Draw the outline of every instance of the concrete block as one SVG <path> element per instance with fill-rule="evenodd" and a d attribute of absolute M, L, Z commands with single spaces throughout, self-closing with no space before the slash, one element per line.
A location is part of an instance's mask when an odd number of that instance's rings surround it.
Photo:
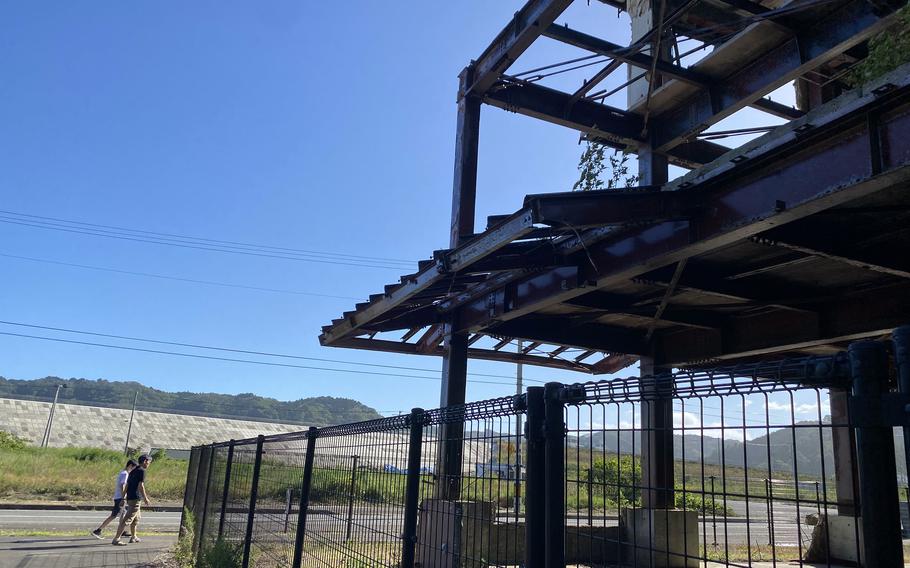
<path fill-rule="evenodd" d="M 804 560 L 808 562 L 837 562 L 852 565 L 858 564 L 858 552 L 861 548 L 861 534 L 859 547 L 857 541 L 856 523 L 860 520 L 849 516 L 827 515 L 822 515 L 820 519 L 814 515 L 816 519 L 810 544 L 804 555 Z"/>
<path fill-rule="evenodd" d="M 698 558 L 700 554 L 698 535 L 698 517 L 696 512 L 671 509 L 627 509 L 622 512 L 623 541 L 627 552 L 626 556 L 636 567 L 659 568 L 697 568 L 699 564 Z"/>
<path fill-rule="evenodd" d="M 448 501 L 436 499 L 426 499 L 422 503 L 418 520 L 416 556 L 415 568 L 486 568 L 495 550 L 492 539 L 493 531 L 493 504 L 489 502 L 455 501 Z"/>

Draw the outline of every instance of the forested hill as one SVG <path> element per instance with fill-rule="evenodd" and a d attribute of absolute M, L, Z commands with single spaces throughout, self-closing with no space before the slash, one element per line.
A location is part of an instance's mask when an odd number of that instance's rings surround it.
<path fill-rule="evenodd" d="M 119 382 L 103 380 L 65 379 L 54 377 L 32 380 L 13 380 L 0 377 L 0 398 L 15 398 L 48 401 L 52 400 L 56 384 L 66 384 L 68 388 L 60 390 L 59 402 L 122 408 L 131 408 L 135 392 L 139 392 L 138 409 L 151 411 L 208 415 L 232 418 L 275 421 L 306 425 L 327 425 L 366 420 L 381 417 L 374 409 L 352 399 L 328 397 L 315 397 L 286 402 L 250 394 L 228 395 L 211 393 L 167 392 L 144 386 L 136 382 Z"/>

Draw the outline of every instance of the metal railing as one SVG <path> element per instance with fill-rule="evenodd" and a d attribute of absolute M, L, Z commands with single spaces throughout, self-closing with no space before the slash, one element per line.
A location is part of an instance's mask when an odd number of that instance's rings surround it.
<path fill-rule="evenodd" d="M 427 411 L 415 408 L 409 415 L 196 447 L 191 454 L 184 507 L 195 517 L 194 549 L 202 553 L 219 540 L 234 547 L 244 566 L 527 567 L 578 565 L 680 566 L 782 564 L 902 566 L 900 510 L 897 479 L 906 473 L 902 443 L 892 438 L 893 426 L 905 425 L 906 390 L 891 392 L 910 368 L 898 355 L 895 382 L 882 343 L 862 342 L 845 353 L 569 385 L 556 383 L 529 388 L 525 394 Z"/>

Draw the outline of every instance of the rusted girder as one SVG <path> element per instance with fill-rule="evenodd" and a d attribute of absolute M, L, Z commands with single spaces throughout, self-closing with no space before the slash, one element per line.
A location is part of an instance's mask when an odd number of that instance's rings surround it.
<path fill-rule="evenodd" d="M 716 123 L 783 85 L 869 38 L 886 27 L 894 16 L 879 15 L 877 9 L 864 0 L 853 0 L 846 3 L 829 16 L 821 19 L 811 27 L 800 31 L 781 44 L 766 52 L 756 55 L 750 64 L 742 66 L 739 71 L 719 82 L 713 88 L 700 90 L 689 101 L 661 114 L 652 122 L 653 142 L 657 149 L 665 152 L 696 135 Z M 740 36 L 762 32 L 748 28 Z"/>
<path fill-rule="evenodd" d="M 530 83 L 506 83 L 484 94 L 484 102 L 493 106 L 577 130 L 613 147 L 621 148 L 637 146 L 643 127 L 642 116 L 586 99 L 573 99 L 572 95 L 553 89 Z M 696 167 L 710 162 L 729 151 L 728 147 L 701 140 L 693 140 L 677 146 L 667 154 L 672 163 L 689 168 Z"/>

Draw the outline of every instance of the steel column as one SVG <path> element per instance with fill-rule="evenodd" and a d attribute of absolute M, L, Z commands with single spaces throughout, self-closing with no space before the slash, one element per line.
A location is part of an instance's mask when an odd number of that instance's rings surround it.
<path fill-rule="evenodd" d="M 450 241 L 452 249 L 474 234 L 474 224 L 476 193 L 481 99 L 475 96 L 465 94 L 473 81 L 474 73 L 474 66 L 467 66 L 459 76 L 459 89 L 456 134 L 454 175 L 452 201 L 452 211 Z"/>
<path fill-rule="evenodd" d="M 545 568 L 545 537 L 546 533 L 545 488 L 544 466 L 546 462 L 545 457 L 544 425 L 545 421 L 544 387 L 528 387 L 527 392 L 527 416 L 524 435 L 527 445 L 525 491 L 526 498 L 525 507 L 525 567 L 530 568 Z"/>
<path fill-rule="evenodd" d="M 292 565 L 293 568 L 300 568 L 302 561 L 302 552 L 305 535 L 310 489 L 312 482 L 312 477 L 316 442 L 318 435 L 318 429 L 315 427 L 310 427 L 306 438 L 307 442 L 301 491 L 298 519 L 296 530 L 294 555 Z"/>
<path fill-rule="evenodd" d="M 853 380 L 852 402 L 866 411 L 865 421 L 856 427 L 856 439 L 861 498 L 862 554 L 862 565 L 872 568 L 903 568 L 903 554 L 893 434 L 891 427 L 866 422 L 880 410 L 883 395 L 887 390 L 888 360 L 884 344 L 873 341 L 862 341 L 851 344 L 848 349 Z"/>
<path fill-rule="evenodd" d="M 647 509 L 674 509 L 674 482 L 672 384 L 673 378 L 669 371 L 655 366 L 653 357 L 641 357 L 640 362 L 641 390 L 643 394 L 641 410 L 642 434 L 642 506 Z"/>
<path fill-rule="evenodd" d="M 218 532 L 218 539 L 222 538 L 229 496 L 230 482 L 234 449 L 235 444 L 235 440 L 231 439 L 228 448 L 224 482 L 222 496 L 222 502 L 219 521 Z"/>
<path fill-rule="evenodd" d="M 263 435 L 257 436 L 256 454 L 252 479 L 249 507 L 247 520 L 246 533 L 243 547 L 242 568 L 249 568 L 251 547 L 255 517 L 255 511 L 258 494 L 258 485 L 261 467 L 264 439 Z"/>
<path fill-rule="evenodd" d="M 462 472 L 461 465 L 463 449 L 464 425 L 462 421 L 446 422 L 440 425 L 440 444 L 438 444 L 437 467 L 438 480 L 435 497 L 448 500 L 456 500 L 460 498 Z M 466 389 L 468 353 L 468 333 L 451 333 L 452 325 L 446 324 L 447 329 L 444 350 L 440 406 L 442 408 L 464 404 Z"/>
<path fill-rule="evenodd" d="M 544 432 L 545 444 L 544 485 L 545 504 L 544 508 L 545 516 L 545 548 L 544 555 L 546 568 L 561 568 L 565 566 L 565 461 L 565 441 L 566 435 L 563 403 L 560 397 L 564 387 L 561 383 L 551 382 L 544 386 L 545 412 L 545 423 Z"/>
<path fill-rule="evenodd" d="M 193 547 L 194 553 L 198 553 L 201 543 L 201 521 L 199 508 L 200 498 L 204 499 L 203 492 L 208 479 L 208 473 L 207 466 L 209 462 L 209 456 L 212 450 L 211 444 L 203 447 L 200 452 L 196 477 L 192 512 L 194 517 L 194 534 Z"/>
<path fill-rule="evenodd" d="M 417 534 L 418 513 L 420 498 L 421 457 L 423 432 L 424 412 L 422 408 L 413 408 L 409 417 L 409 424 L 410 428 L 407 464 L 407 474 L 405 498 L 405 510 L 403 523 L 401 568 L 413 568 L 415 561 Z"/>

